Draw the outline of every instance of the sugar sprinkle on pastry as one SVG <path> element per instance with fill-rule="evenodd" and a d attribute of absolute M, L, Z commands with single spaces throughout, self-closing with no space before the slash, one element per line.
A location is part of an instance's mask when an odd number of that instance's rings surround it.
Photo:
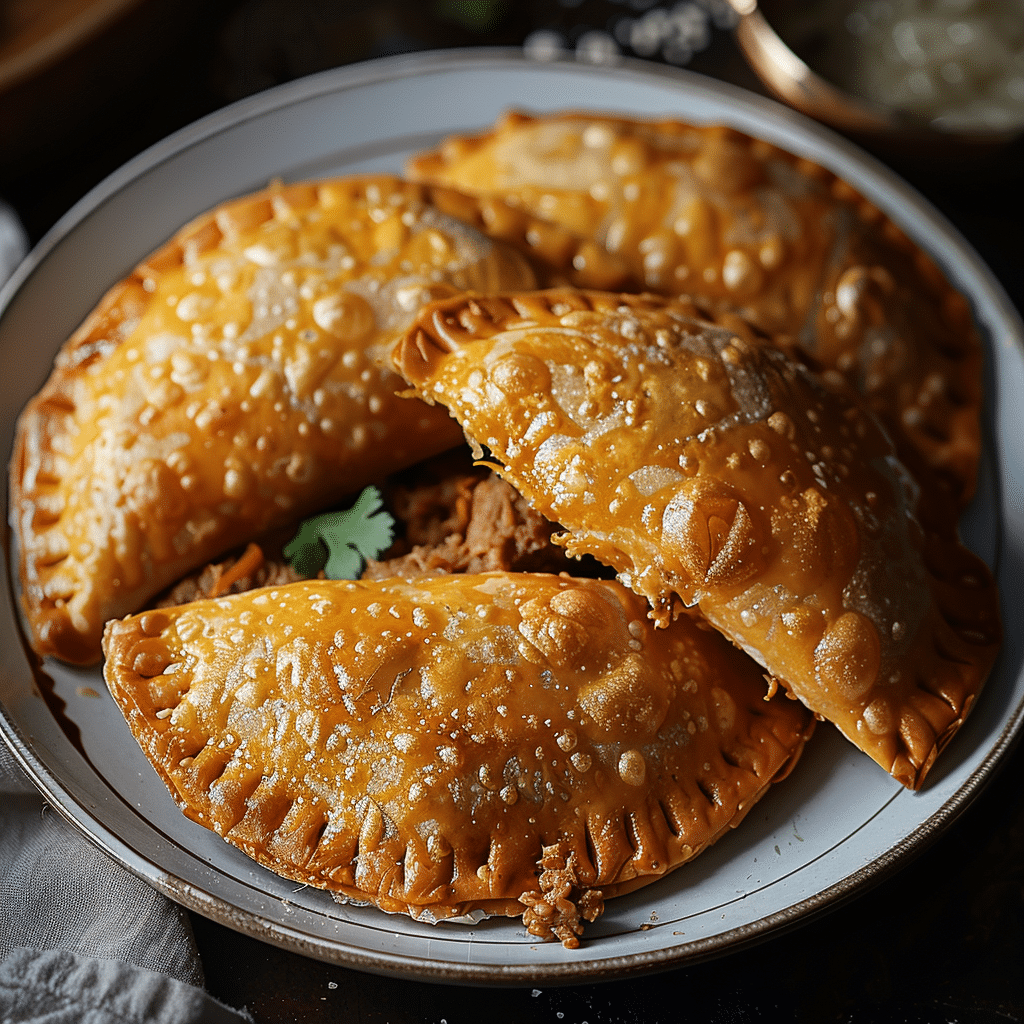
<path fill-rule="evenodd" d="M 712 323 L 691 303 L 648 296 L 558 290 L 512 295 L 461 297 L 426 306 L 395 352 L 396 366 L 425 399 L 446 405 L 479 451 L 536 509 L 565 528 L 561 540 L 569 554 L 587 553 L 615 569 L 619 579 L 651 602 L 653 617 L 667 623 L 682 604 L 693 608 L 909 788 L 919 787 L 935 758 L 963 722 L 994 660 L 1001 638 L 997 588 L 984 562 L 966 550 L 941 518 L 935 526 L 921 508 L 918 485 L 898 460 L 887 434 L 853 392 L 828 389 L 805 368 L 740 325 Z"/>
<path fill-rule="evenodd" d="M 872 203 L 827 169 L 730 128 L 569 111 L 536 116 L 512 111 L 483 133 L 453 137 L 408 161 L 408 173 L 416 180 L 449 186 L 485 200 L 499 200 L 589 241 L 591 250 L 624 266 L 631 280 L 628 286 L 583 278 L 564 282 L 580 287 L 693 296 L 718 313 L 733 312 L 768 334 L 781 347 L 801 350 L 819 365 L 839 373 L 860 392 L 893 433 L 903 458 L 918 458 L 940 477 L 948 499 L 958 511 L 973 492 L 981 445 L 980 422 L 982 348 L 967 302 L 933 260 Z"/>
<path fill-rule="evenodd" d="M 107 625 L 104 679 L 136 738 L 185 812 L 276 873 L 430 922 L 475 913 L 523 916 L 531 935 L 576 945 L 583 920 L 597 916 L 605 898 L 650 882 L 691 859 L 733 825 L 797 759 L 815 723 L 804 707 L 781 697 L 767 702 L 759 668 L 719 636 L 683 619 L 662 630 L 648 622 L 643 601 L 615 582 L 531 574 L 491 573 L 440 576 L 413 582 L 309 581 L 144 613 Z"/>
<path fill-rule="evenodd" d="M 460 442 L 460 433 L 442 414 L 394 394 L 406 386 L 387 364 L 390 347 L 424 301 L 463 291 L 536 283 L 524 257 L 430 205 L 429 189 L 382 176 L 273 187 L 218 208 L 185 228 L 109 293 L 60 353 L 51 377 L 20 417 L 11 470 L 11 517 L 19 559 L 22 604 L 35 650 L 72 662 L 95 663 L 105 620 L 128 613 L 182 575 L 250 537 L 338 500 L 389 472 Z"/>

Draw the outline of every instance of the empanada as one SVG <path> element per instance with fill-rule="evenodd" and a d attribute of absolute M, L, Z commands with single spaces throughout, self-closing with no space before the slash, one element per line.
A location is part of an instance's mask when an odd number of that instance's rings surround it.
<path fill-rule="evenodd" d="M 535 117 L 512 113 L 483 135 L 451 138 L 437 150 L 411 160 L 408 173 L 415 179 L 445 184 L 474 195 L 495 197 L 567 228 L 626 264 L 635 284 L 622 290 L 692 295 L 738 313 L 786 346 L 798 346 L 822 367 L 838 370 L 860 391 L 894 434 L 905 458 L 922 461 L 937 473 L 958 508 L 973 492 L 980 448 L 981 348 L 965 298 L 951 286 L 932 260 L 880 211 L 829 171 L 734 130 L 669 121 L 647 122 L 587 113 L 569 113 Z M 588 254 L 581 250 L 577 263 L 583 268 Z"/>
<path fill-rule="evenodd" d="M 811 732 L 814 718 L 794 700 L 767 699 L 759 668 L 717 635 L 683 619 L 655 630 L 643 601 L 617 583 L 546 575 L 491 573 L 391 582 L 308 581 L 145 613 L 109 623 L 104 640 L 105 678 L 132 731 L 184 812 L 280 875 L 418 918 L 437 920 L 479 911 L 524 917 L 530 932 L 575 944 L 581 916 L 596 916 L 605 897 L 632 890 L 692 858 L 742 817 L 773 781 L 787 774 Z"/>
<path fill-rule="evenodd" d="M 888 436 L 850 390 L 828 391 L 807 370 L 752 334 L 698 320 L 691 305 L 662 298 L 561 291 L 512 296 L 461 297 L 427 306 L 396 350 L 396 365 L 424 399 L 445 403 L 469 436 L 536 510 L 564 527 L 567 551 L 594 555 L 653 605 L 653 615 L 667 623 L 679 598 L 753 656 L 810 708 L 830 721 L 906 786 L 918 787 L 936 756 L 963 721 L 997 654 L 1000 632 L 996 585 L 985 564 L 960 544 L 953 530 L 923 522 L 916 486 L 896 458 Z"/>
<path fill-rule="evenodd" d="M 387 176 L 281 186 L 227 204 L 191 223 L 114 288 L 58 355 L 53 374 L 19 419 L 11 472 L 11 520 L 20 561 L 21 599 L 36 651 L 83 664 L 99 660 L 103 622 L 131 611 L 189 570 L 262 531 L 359 490 L 366 483 L 460 441 L 459 432 L 442 413 L 393 395 L 403 384 L 386 364 L 392 343 L 424 301 L 470 289 L 535 287 L 535 277 L 523 256 L 437 209 L 429 200 L 438 191 Z"/>

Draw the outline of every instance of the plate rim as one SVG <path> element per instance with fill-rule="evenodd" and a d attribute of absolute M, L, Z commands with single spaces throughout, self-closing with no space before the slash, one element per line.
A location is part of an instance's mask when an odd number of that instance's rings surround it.
<path fill-rule="evenodd" d="M 451 962 L 360 948 L 323 935 L 312 941 L 307 933 L 233 905 L 187 881 L 173 878 L 147 855 L 127 845 L 70 792 L 36 754 L 5 706 L 0 702 L 0 735 L 37 788 L 73 828 L 128 870 L 176 902 L 223 925 L 301 954 L 378 974 L 427 981 L 475 985 L 562 984 L 608 980 L 643 971 L 659 971 L 707 959 L 758 943 L 840 906 L 853 895 L 884 880 L 930 846 L 971 803 L 1002 766 L 1023 732 L 1024 704 L 1020 702 L 967 780 L 930 816 L 880 856 L 822 890 L 779 911 L 709 937 L 605 959 L 529 965 Z M 566 58 L 538 61 L 511 47 L 425 51 L 375 59 L 297 79 L 235 102 L 183 127 L 138 154 L 94 186 L 52 226 L 0 290 L 0 319 L 15 295 L 58 244 L 104 202 L 142 174 L 228 128 L 317 97 L 386 82 L 474 68 L 519 69 L 550 68 L 578 72 L 589 71 L 706 89 L 709 83 L 745 108 L 760 108 L 804 136 L 816 137 L 823 146 L 870 174 L 873 187 L 894 188 L 914 205 L 916 214 L 953 244 L 952 257 L 965 261 L 954 276 L 962 285 L 965 274 L 1000 315 L 1017 328 L 1013 341 L 1024 348 L 1024 323 L 1001 283 L 955 226 L 892 170 L 838 134 L 765 97 L 689 70 L 672 68 L 624 57 L 610 67 L 584 64 Z M 17 634 L 23 638 L 10 571 L 8 585 Z"/>

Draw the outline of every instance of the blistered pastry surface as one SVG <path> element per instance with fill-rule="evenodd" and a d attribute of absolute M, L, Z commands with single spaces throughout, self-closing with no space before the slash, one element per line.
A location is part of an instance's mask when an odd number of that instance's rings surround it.
<path fill-rule="evenodd" d="M 425 309 L 397 351 L 397 365 L 424 398 L 445 404 L 475 442 L 488 450 L 503 474 L 538 510 L 566 528 L 566 549 L 595 555 L 652 604 L 655 616 L 666 622 L 679 598 L 750 653 L 814 711 L 824 716 L 906 785 L 918 786 L 937 753 L 961 724 L 995 657 L 1000 635 L 996 587 L 985 565 L 960 545 L 954 533 L 921 528 L 916 486 L 899 463 L 886 434 L 850 392 L 829 392 L 803 368 L 749 333 L 696 319 L 693 306 L 652 297 L 556 291 L 440 302 Z"/>
<path fill-rule="evenodd" d="M 309 581 L 144 613 L 107 625 L 104 676 L 131 729 L 184 811 L 275 872 L 383 907 L 435 919 L 477 910 L 516 915 L 545 901 L 538 863 L 558 845 L 583 889 L 610 895 L 654 879 L 691 858 L 743 815 L 773 779 L 786 773 L 811 732 L 812 718 L 795 700 L 766 699 L 760 668 L 721 638 L 685 619 L 655 630 L 642 601 L 618 583 L 554 576 L 496 573 L 438 577 L 413 583 Z"/>
<path fill-rule="evenodd" d="M 534 286 L 535 277 L 523 257 L 429 204 L 429 189 L 380 176 L 278 187 L 225 205 L 189 225 L 110 293 L 59 355 L 52 376 L 21 417 L 12 469 L 12 521 L 20 554 L 23 603 L 37 651 L 80 662 L 98 661 L 103 622 L 129 611 L 188 570 L 259 532 L 347 494 L 392 470 L 459 442 L 459 431 L 438 411 L 394 395 L 405 386 L 386 364 L 391 345 L 424 301 L 470 289 Z"/>
<path fill-rule="evenodd" d="M 875 207 L 828 170 L 731 129 L 570 113 L 536 117 L 513 113 L 482 135 L 448 139 L 439 149 L 412 159 L 408 171 L 414 178 L 445 184 L 472 194 L 492 196 L 567 228 L 628 268 L 634 283 L 623 290 L 694 295 L 741 314 L 786 346 L 798 345 L 821 365 L 840 371 L 868 400 L 907 449 L 937 472 L 957 504 L 973 491 L 980 446 L 981 348 L 966 301 L 945 279 L 936 264 Z"/>

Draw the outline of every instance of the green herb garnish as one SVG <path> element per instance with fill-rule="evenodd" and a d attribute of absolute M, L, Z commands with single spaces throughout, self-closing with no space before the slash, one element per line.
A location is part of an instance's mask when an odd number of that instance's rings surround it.
<path fill-rule="evenodd" d="M 358 579 L 368 558 L 376 558 L 392 544 L 395 523 L 391 515 L 382 509 L 383 499 L 377 487 L 367 486 L 350 509 L 324 513 L 303 521 L 296 536 L 284 547 L 283 554 L 296 571 L 307 577 L 315 577 L 322 568 L 328 579 Z"/>

